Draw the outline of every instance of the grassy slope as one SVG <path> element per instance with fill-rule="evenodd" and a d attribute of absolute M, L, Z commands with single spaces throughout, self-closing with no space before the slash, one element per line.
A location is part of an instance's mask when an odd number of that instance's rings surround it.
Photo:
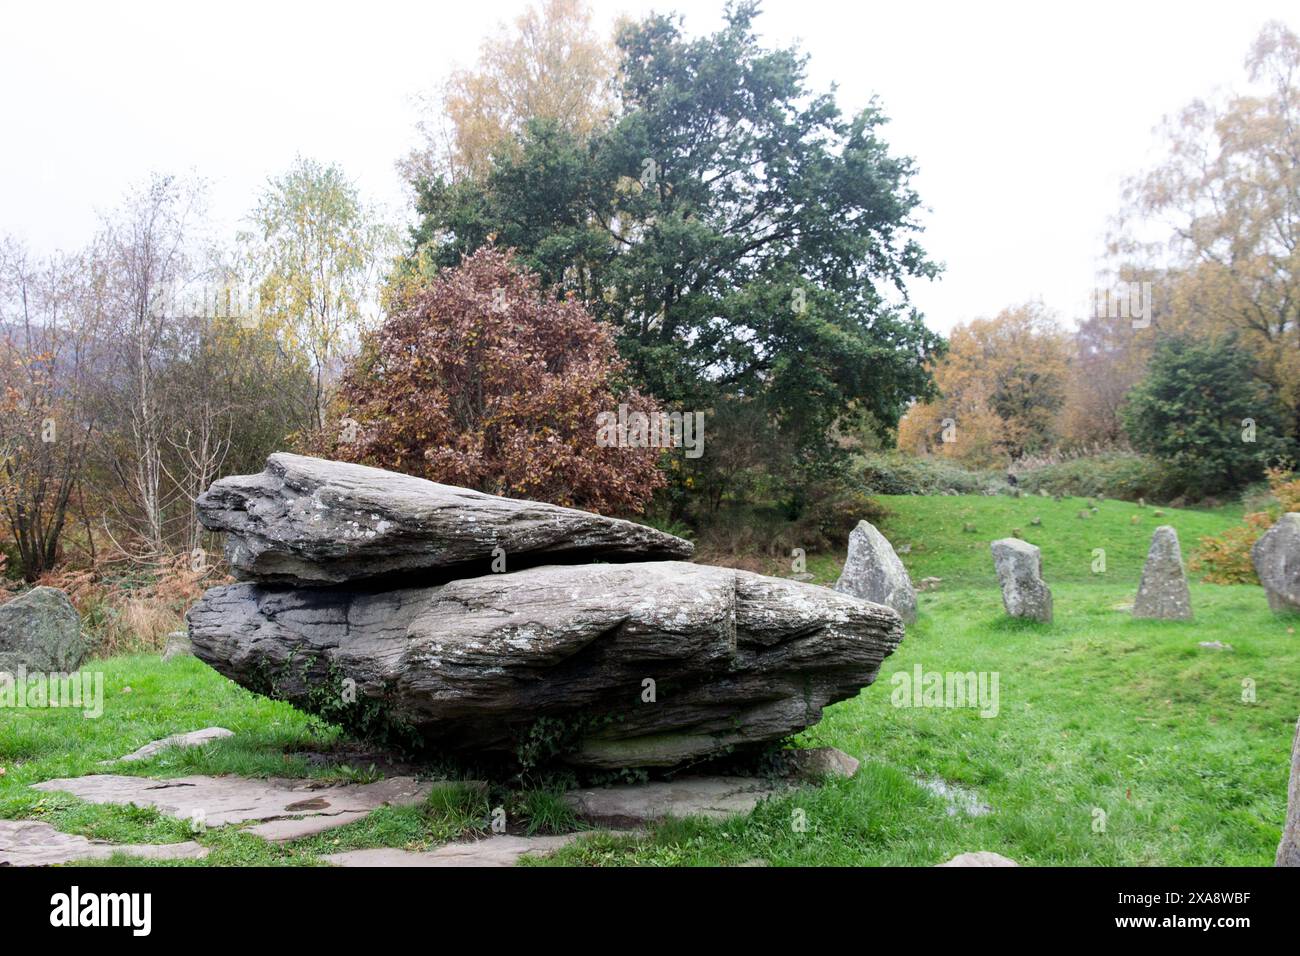
<path fill-rule="evenodd" d="M 896 543 L 913 545 L 905 559 L 914 577 L 942 576 L 941 590 L 921 595 L 921 616 L 872 689 L 833 708 L 799 743 L 837 746 L 866 761 L 858 776 L 766 803 L 750 817 L 720 825 L 686 820 L 657 827 L 645 839 L 601 838 L 563 852 L 552 863 L 734 864 L 759 857 L 775 864 L 932 864 L 964 850 L 989 849 L 1032 864 L 1268 864 L 1272 860 L 1284 811 L 1287 752 L 1300 698 L 1300 640 L 1289 623 L 1270 616 L 1259 588 L 1194 586 L 1195 623 L 1136 622 L 1114 607 L 1131 598 L 1152 527 L 1173 523 L 1189 552 L 1197 537 L 1232 524 L 1235 514 L 1144 510 L 1121 502 L 1100 502 L 1097 516 L 1079 520 L 1080 500 L 942 497 L 885 499 L 893 513 L 883 527 Z M 100 807 L 27 789 L 29 782 L 104 770 L 97 763 L 167 734 L 219 723 L 239 735 L 196 752 L 173 753 L 113 771 L 163 776 L 207 772 L 365 779 L 366 768 L 322 770 L 290 751 L 333 744 L 336 732 L 288 707 L 252 696 L 193 660 L 119 658 L 91 665 L 106 672 L 106 714 L 96 721 L 65 711 L 0 711 L 0 816 L 44 818 L 62 829 L 123 842 L 159 842 L 190 837 L 186 824 L 129 808 Z M 442 792 L 426 806 L 381 810 L 365 822 L 286 847 L 274 847 L 227 828 L 198 835 L 214 851 L 208 863 L 313 864 L 320 853 L 361 846 L 427 847 L 480 823 L 489 803 L 480 793 Z M 1045 573 L 1056 594 L 1056 623 L 1046 626 L 1009 622 L 1002 614 L 986 545 L 1017 527 L 1044 550 Z M 896 708 L 890 704 L 891 675 L 920 663 L 926 671 L 997 671 L 1001 713 L 989 720 L 968 709 Z M 939 776 L 975 790 L 996 812 L 983 817 L 948 816 L 941 801 L 912 782 L 916 775 Z M 834 580 L 840 559 L 826 556 L 808 563 L 821 580 Z M 1091 574 L 1093 547 L 1107 549 L 1107 573 Z M 1202 651 L 1196 642 L 1217 639 L 1234 645 L 1231 652 Z M 1241 702 L 1244 678 L 1255 681 L 1257 703 Z M 1105 833 L 1093 832 L 1095 807 L 1108 814 Z"/>
<path fill-rule="evenodd" d="M 763 806 L 752 818 L 721 825 L 675 823 L 647 841 L 611 840 L 562 853 L 554 862 L 722 863 L 761 858 L 775 864 L 933 864 L 965 850 L 987 849 L 1036 865 L 1266 865 L 1272 862 L 1283 817 L 1289 746 L 1300 702 L 1300 640 L 1293 625 L 1269 614 L 1260 588 L 1193 585 L 1194 623 L 1135 621 L 1121 608 L 1133 597 L 1153 527 L 1173 524 L 1189 554 L 1200 536 L 1219 532 L 1237 520 L 1237 511 L 1176 511 L 1103 500 L 1085 519 L 1086 500 L 962 496 L 882 498 L 891 512 L 882 528 L 898 546 L 912 545 L 904 559 L 913 578 L 942 577 L 941 590 L 920 595 L 920 617 L 873 687 L 833 708 L 799 740 L 804 746 L 836 746 L 866 761 L 856 777 Z M 1046 579 L 1053 584 L 1057 618 L 1051 626 L 1009 621 L 1003 614 L 987 542 L 1017 529 L 1043 550 Z M 973 709 L 896 708 L 891 705 L 891 675 L 919 664 L 927 671 L 998 672 L 1001 712 L 986 720 Z M 938 776 L 976 791 L 996 812 L 983 817 L 947 816 L 943 802 L 912 782 L 916 776 Z M 839 574 L 839 556 L 809 560 L 809 567 L 824 584 Z M 1106 573 L 1093 574 L 1093 548 L 1106 548 Z M 1242 681 L 1255 681 L 1256 703 L 1242 703 Z M 1229 653 L 1200 649 L 1208 639 L 1233 644 Z M 1105 832 L 1093 832 L 1096 808 L 1106 813 Z M 802 810 L 808 832 L 794 830 L 795 809 Z"/>

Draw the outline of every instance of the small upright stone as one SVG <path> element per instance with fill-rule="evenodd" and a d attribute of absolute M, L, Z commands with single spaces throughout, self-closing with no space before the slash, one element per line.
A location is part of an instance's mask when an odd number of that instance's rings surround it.
<path fill-rule="evenodd" d="M 1170 526 L 1160 526 L 1154 531 L 1132 612 L 1133 617 L 1173 620 L 1190 620 L 1192 616 L 1189 591 L 1176 530 Z"/>
<path fill-rule="evenodd" d="M 193 650 L 189 640 L 188 635 L 184 630 L 168 633 L 167 640 L 160 660 L 165 662 L 177 657 L 193 656 Z"/>
<path fill-rule="evenodd" d="M 1044 622 L 1052 622 L 1052 595 L 1041 575 L 1041 554 L 1038 547 L 1016 538 L 1004 538 L 991 543 L 995 567 L 1000 582 L 1004 606 L 1008 614 L 1014 617 L 1025 617 Z"/>
<path fill-rule="evenodd" d="M 1300 721 L 1298 721 L 1293 743 L 1292 758 L 1288 792 L 1288 810 L 1275 862 L 1275 866 L 1300 867 Z"/>
<path fill-rule="evenodd" d="M 1252 558 L 1257 575 L 1266 592 L 1270 608 L 1277 613 L 1300 613 L 1300 513 L 1287 513 L 1255 543 L 1252 549 Z"/>
<path fill-rule="evenodd" d="M 834 588 L 836 591 L 890 607 L 897 611 L 905 623 L 912 623 L 916 617 L 916 594 L 907 571 L 888 540 L 869 522 L 862 519 L 850 535 L 848 553 L 842 572 Z"/>

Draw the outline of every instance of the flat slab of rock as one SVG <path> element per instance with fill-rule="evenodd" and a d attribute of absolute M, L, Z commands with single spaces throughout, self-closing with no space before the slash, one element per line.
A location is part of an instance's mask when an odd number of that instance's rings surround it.
<path fill-rule="evenodd" d="M 371 467 L 282 453 L 271 454 L 262 474 L 221 478 L 197 499 L 198 518 L 209 530 L 227 533 L 224 552 L 236 578 L 301 584 L 333 584 L 396 573 L 471 568 L 470 574 L 490 571 L 495 549 L 503 549 L 507 568 L 570 560 L 639 560 L 689 557 L 692 543 L 643 525 L 543 503 L 504 498 Z"/>
<path fill-rule="evenodd" d="M 961 854 L 944 863 L 935 865 L 939 867 L 1019 867 L 1018 863 L 999 854 L 988 851 L 975 851 Z"/>
<path fill-rule="evenodd" d="M 80 860 L 105 859 L 116 853 L 151 859 L 201 859 L 208 854 L 208 849 L 193 841 L 173 844 L 119 845 L 61 832 L 45 822 L 29 820 L 0 820 L 0 866 L 46 866 L 64 864 Z"/>
<path fill-rule="evenodd" d="M 379 848 L 348 851 L 327 855 L 322 858 L 336 867 L 513 867 L 524 856 L 549 854 L 579 838 L 581 833 L 558 835 L 521 836 L 504 834 L 473 841 L 450 843 L 429 851 L 420 852 L 389 848 Z"/>
<path fill-rule="evenodd" d="M 1132 612 L 1135 618 L 1175 620 L 1189 620 L 1193 617 L 1189 589 L 1176 530 L 1171 526 L 1159 526 L 1153 534 Z"/>
<path fill-rule="evenodd" d="M 1283 514 L 1275 525 L 1262 535 L 1252 548 L 1252 560 L 1258 577 L 1266 592 L 1270 607 L 1275 613 L 1300 614 L 1300 513 Z"/>
<path fill-rule="evenodd" d="M 82 633 L 79 615 L 64 591 L 51 587 L 39 586 L 0 606 L 0 671 L 13 675 L 22 670 L 32 673 L 68 673 L 79 669 L 89 652 L 89 645 Z"/>
<path fill-rule="evenodd" d="M 1300 722 L 1298 720 L 1294 740 L 1288 790 L 1288 807 L 1282 835 L 1276 857 L 1275 866 L 1300 867 Z"/>
<path fill-rule="evenodd" d="M 327 698 L 329 719 L 347 724 L 346 690 L 352 690 L 357 726 L 376 713 L 442 751 L 497 755 L 510 760 L 544 717 L 546 733 L 564 733 L 562 760 L 574 765 L 601 768 L 674 766 L 696 758 L 777 741 L 818 721 L 825 706 L 853 696 L 876 679 L 881 663 L 903 637 L 903 625 L 896 611 L 817 586 L 730 569 L 667 561 L 541 567 L 401 590 L 291 589 L 243 583 L 211 589 L 187 614 L 195 655 L 237 683 L 313 711 Z"/>
<path fill-rule="evenodd" d="M 917 597 L 907 571 L 891 544 L 869 521 L 861 520 L 850 535 L 847 558 L 834 590 L 891 607 L 898 612 L 905 623 L 912 623 L 916 617 Z"/>
<path fill-rule="evenodd" d="M 1041 551 L 1036 546 L 1017 538 L 1005 538 L 990 543 L 995 565 L 1000 584 L 1004 607 L 1008 615 L 1050 623 L 1053 615 L 1052 594 L 1042 577 Z"/>
<path fill-rule="evenodd" d="M 652 821 L 668 817 L 700 816 L 711 819 L 722 819 L 751 812 L 760 801 L 783 790 L 759 778 L 731 776 L 689 778 L 597 788 L 573 790 L 565 795 L 565 800 L 579 817 L 592 823 L 614 829 L 637 829 Z"/>
<path fill-rule="evenodd" d="M 117 759 L 123 762 L 130 762 L 148 759 L 167 748 L 187 748 L 205 745 L 215 740 L 234 736 L 233 732 L 219 727 L 211 727 L 187 733 L 178 734 L 150 742 L 131 753 Z M 118 761 L 103 761 L 102 763 L 113 763 Z"/>
<path fill-rule="evenodd" d="M 415 804 L 427 797 L 432 785 L 407 777 L 395 777 L 368 784 L 343 784 L 323 786 L 312 781 L 279 779 L 257 780 L 233 776 L 196 776 L 162 779 L 105 774 L 53 780 L 34 785 L 34 789 L 68 793 L 93 803 L 132 804 L 157 808 L 160 813 L 209 827 L 256 822 L 247 831 L 274 841 L 297 838 L 352 822 L 383 806 Z M 310 819 L 310 823 L 294 820 L 296 816 Z"/>

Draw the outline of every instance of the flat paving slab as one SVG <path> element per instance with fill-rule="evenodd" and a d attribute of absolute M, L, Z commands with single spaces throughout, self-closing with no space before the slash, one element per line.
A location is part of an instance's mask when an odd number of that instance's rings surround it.
<path fill-rule="evenodd" d="M 546 855 L 583 836 L 580 832 L 550 836 L 535 836 L 497 835 L 474 841 L 450 843 L 429 851 L 418 852 L 391 848 L 379 848 L 348 851 L 327 855 L 322 858 L 336 867 L 512 867 L 525 855 Z"/>
<path fill-rule="evenodd" d="M 206 745 L 215 740 L 234 736 L 233 732 L 219 727 L 211 727 L 191 732 L 172 735 L 146 744 L 135 751 L 114 760 L 102 761 L 101 764 L 111 764 L 117 762 L 131 762 L 145 760 L 168 748 L 186 748 Z"/>
<path fill-rule="evenodd" d="M 164 814 L 210 827 L 254 822 L 247 831 L 273 841 L 294 839 L 350 823 L 383 806 L 415 804 L 425 799 L 433 785 L 410 777 L 394 777 L 367 784 L 322 784 L 318 781 L 295 779 L 256 780 L 234 776 L 193 776 L 165 779 L 106 774 L 51 780 L 33 786 L 37 790 L 65 792 L 93 803 L 150 806 Z"/>
<path fill-rule="evenodd" d="M 120 845 L 62 832 L 45 822 L 29 820 L 0 820 L 0 866 L 44 866 L 62 864 L 79 860 L 104 859 L 118 853 L 153 859 L 201 859 L 208 854 L 208 849 L 192 841 L 174 844 Z"/>
<path fill-rule="evenodd" d="M 638 828 L 651 821 L 670 816 L 676 817 L 699 816 L 717 820 L 751 812 L 761 800 L 785 790 L 761 778 L 732 776 L 710 776 L 569 791 L 564 799 L 579 817 L 601 826 L 618 829 Z"/>

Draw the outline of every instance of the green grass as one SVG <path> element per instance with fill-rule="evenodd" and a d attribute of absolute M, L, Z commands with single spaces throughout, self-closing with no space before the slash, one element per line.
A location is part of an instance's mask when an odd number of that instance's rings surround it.
<path fill-rule="evenodd" d="M 1176 528 L 1185 558 L 1190 557 L 1202 537 L 1217 534 L 1241 520 L 1241 509 L 1237 506 L 1212 511 L 1143 507 L 1131 502 L 1077 498 L 1054 499 L 1027 495 L 1017 498 L 1006 496 L 952 496 L 948 497 L 882 496 L 878 500 L 891 512 L 880 527 L 898 550 L 911 546 L 903 559 L 915 581 L 929 576 L 942 577 L 945 587 L 998 587 L 988 543 L 1016 533 L 1042 550 L 1045 578 L 1051 583 L 1117 584 L 1136 588 L 1154 529 L 1163 524 Z M 1094 549 L 1105 549 L 1105 574 L 1094 573 Z"/>
<path fill-rule="evenodd" d="M 873 687 L 833 708 L 797 741 L 804 746 L 835 746 L 865 761 L 858 775 L 765 802 L 749 817 L 723 822 L 669 821 L 638 837 L 594 837 L 530 865 L 731 865 L 760 860 L 776 865 L 932 865 L 963 851 L 992 850 L 1031 865 L 1269 865 L 1276 848 L 1285 807 L 1289 747 L 1300 701 L 1300 641 L 1294 622 L 1272 616 L 1258 587 L 1193 585 L 1194 622 L 1134 621 L 1123 608 L 1133 595 L 1151 531 L 1162 522 L 1178 528 L 1186 555 L 1200 535 L 1217 533 L 1237 520 L 1237 511 L 1172 511 L 1103 500 L 1093 518 L 1079 519 L 1084 500 L 989 497 L 891 497 L 884 530 L 897 545 L 912 544 L 904 558 L 914 578 L 941 576 L 941 588 L 920 596 L 920 617 Z M 167 842 L 192 837 L 187 825 L 143 809 L 89 805 L 68 796 L 28 790 L 38 780 L 105 771 L 98 763 L 168 734 L 220 724 L 238 735 L 196 751 L 174 752 L 111 771 L 162 776 L 207 773 L 369 779 L 369 769 L 308 760 L 302 752 L 340 745 L 337 730 L 282 705 L 249 694 L 195 661 L 133 657 L 94 662 L 105 673 L 106 713 L 95 721 L 67 711 L 0 711 L 0 816 L 43 818 L 61 829 L 120 842 Z M 503 804 L 522 832 L 563 832 L 576 824 L 552 791 L 518 793 L 449 783 L 417 807 L 386 808 L 359 822 L 281 848 L 229 827 L 193 835 L 212 850 L 206 865 L 314 865 L 327 853 L 376 845 L 423 849 L 487 828 L 490 808 Z M 1045 576 L 1054 589 L 1056 620 L 1049 625 L 1010 621 L 1003 615 L 987 543 L 1016 529 L 1043 549 Z M 917 666 L 928 672 L 981 672 L 998 675 L 998 715 L 985 720 L 974 708 L 894 707 L 892 678 Z M 936 777 L 971 790 L 994 810 L 986 816 L 951 815 L 916 779 Z M 821 581 L 834 581 L 842 556 L 815 556 L 808 565 Z M 1091 573 L 1094 547 L 1107 549 L 1107 573 Z M 1198 641 L 1231 643 L 1231 652 L 1201 649 Z M 1254 702 L 1243 701 L 1243 681 L 1253 681 Z M 1098 810 L 1105 814 L 1104 832 L 1094 830 Z"/>

